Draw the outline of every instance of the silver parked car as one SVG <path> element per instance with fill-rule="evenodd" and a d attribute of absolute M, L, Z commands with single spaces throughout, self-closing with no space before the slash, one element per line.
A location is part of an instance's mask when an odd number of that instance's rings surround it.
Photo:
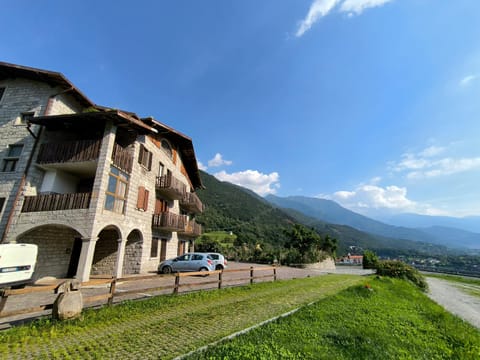
<path fill-rule="evenodd" d="M 187 253 L 182 255 L 175 258 L 166 260 L 160 263 L 157 270 L 158 273 L 168 274 L 174 272 L 188 272 L 207 271 L 211 271 L 215 270 L 214 260 L 206 253 Z"/>
<path fill-rule="evenodd" d="M 214 265 L 215 270 L 223 270 L 227 268 L 227 261 L 225 257 L 222 254 L 218 253 L 212 253 L 208 252 L 210 253 L 205 253 L 207 254 L 213 259 Z"/>

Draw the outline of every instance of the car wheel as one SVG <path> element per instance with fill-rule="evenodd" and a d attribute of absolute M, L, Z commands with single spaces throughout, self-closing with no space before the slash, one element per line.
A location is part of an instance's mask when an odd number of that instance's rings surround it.
<path fill-rule="evenodd" d="M 210 270 L 205 267 L 201 267 L 199 271 L 202 272 L 206 272 Z M 203 276 L 207 276 L 210 274 L 204 274 L 206 275 L 201 275 Z"/>
<path fill-rule="evenodd" d="M 216 265 L 215 270 L 223 270 L 223 266 L 221 265 Z"/>
<path fill-rule="evenodd" d="M 171 274 L 172 272 L 172 268 L 169 266 L 164 266 L 162 269 L 162 273 L 165 274 Z"/>

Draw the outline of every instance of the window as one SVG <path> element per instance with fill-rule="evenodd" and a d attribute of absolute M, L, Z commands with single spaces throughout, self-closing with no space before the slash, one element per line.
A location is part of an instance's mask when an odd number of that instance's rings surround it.
<path fill-rule="evenodd" d="M 144 145 L 142 144 L 141 143 L 140 148 L 138 162 L 144 167 L 148 170 L 151 170 L 152 158 L 152 153 L 146 149 Z"/>
<path fill-rule="evenodd" d="M 129 178 L 128 174 L 125 173 L 114 167 L 111 167 L 106 195 L 105 209 L 108 210 L 119 213 L 123 213 L 125 205 Z"/>
<path fill-rule="evenodd" d="M 158 255 L 158 248 L 159 238 L 155 237 L 152 238 L 152 239 L 150 255 L 151 258 L 156 258 Z"/>
<path fill-rule="evenodd" d="M 160 257 L 159 261 L 164 261 L 166 259 L 167 249 L 167 241 L 169 241 L 165 238 L 162 238 L 161 240 Z"/>
<path fill-rule="evenodd" d="M 2 172 L 11 172 L 15 171 L 17 167 L 17 163 L 19 159 L 23 149 L 23 144 L 15 144 L 13 145 L 9 145 L 7 156 L 4 158 L 3 163 Z"/>
<path fill-rule="evenodd" d="M 159 165 L 159 169 L 158 176 L 163 176 L 165 172 L 165 168 L 164 164 L 160 162 Z"/>
<path fill-rule="evenodd" d="M 5 93 L 6 88 L 4 87 L 0 87 L 0 102 L 2 101 L 4 93 Z"/>
<path fill-rule="evenodd" d="M 172 159 L 173 153 L 172 148 L 170 144 L 167 140 L 163 139 L 162 138 L 161 144 L 161 148 L 166 152 L 170 159 L 171 157 Z"/>
<path fill-rule="evenodd" d="M 146 211 L 148 207 L 148 203 L 149 191 L 144 188 L 146 187 L 140 186 L 138 189 L 137 208 L 138 209 Z"/>
<path fill-rule="evenodd" d="M 155 209 L 154 213 L 157 214 L 164 213 L 169 211 L 169 206 L 168 201 L 162 200 L 164 199 L 158 199 L 157 197 L 155 204 Z"/>

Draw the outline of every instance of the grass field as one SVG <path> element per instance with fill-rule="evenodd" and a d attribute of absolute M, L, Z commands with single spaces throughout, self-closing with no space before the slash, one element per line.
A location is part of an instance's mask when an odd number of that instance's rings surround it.
<path fill-rule="evenodd" d="M 250 286 L 194 293 L 177 296 L 162 296 L 101 309 L 84 311 L 82 319 L 69 322 L 53 322 L 49 320 L 37 321 L 27 326 L 23 326 L 0 332 L 0 359 L 169 359 L 185 353 L 293 309 L 334 294 L 346 288 L 362 281 L 362 277 L 351 275 L 327 275 L 302 279 L 255 284 Z"/>
<path fill-rule="evenodd" d="M 231 340 L 209 348 L 205 351 L 191 355 L 186 359 L 356 359 L 480 359 L 480 332 L 468 324 L 448 313 L 430 300 L 427 296 L 405 281 L 386 278 L 371 278 L 368 284 L 354 286 L 305 308 L 289 317 L 283 318 Z"/>
<path fill-rule="evenodd" d="M 261 326 L 241 336 L 208 349 L 208 353 L 195 353 L 189 358 L 194 359 L 474 359 L 480 358 L 480 332 L 445 311 L 427 298 L 425 294 L 405 281 L 382 278 L 347 275 L 327 275 L 316 277 L 256 284 L 250 286 L 195 293 L 178 296 L 163 296 L 84 312 L 82 319 L 69 322 L 38 321 L 27 325 L 0 332 L 0 359 L 171 359 L 220 340 L 225 337 L 294 309 L 301 308 L 292 315 Z"/>

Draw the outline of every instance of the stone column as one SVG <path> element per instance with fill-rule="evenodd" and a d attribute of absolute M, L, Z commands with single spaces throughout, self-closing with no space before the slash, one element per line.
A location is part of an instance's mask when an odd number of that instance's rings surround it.
<path fill-rule="evenodd" d="M 82 238 L 82 245 L 79 262 L 77 270 L 76 278 L 82 282 L 85 282 L 89 280 L 92 264 L 94 256 L 96 242 L 97 242 L 98 238 Z"/>
<path fill-rule="evenodd" d="M 118 244 L 115 273 L 114 276 L 118 278 L 122 277 L 123 264 L 124 260 L 126 243 L 126 239 L 124 242 L 121 238 L 117 240 Z"/>

